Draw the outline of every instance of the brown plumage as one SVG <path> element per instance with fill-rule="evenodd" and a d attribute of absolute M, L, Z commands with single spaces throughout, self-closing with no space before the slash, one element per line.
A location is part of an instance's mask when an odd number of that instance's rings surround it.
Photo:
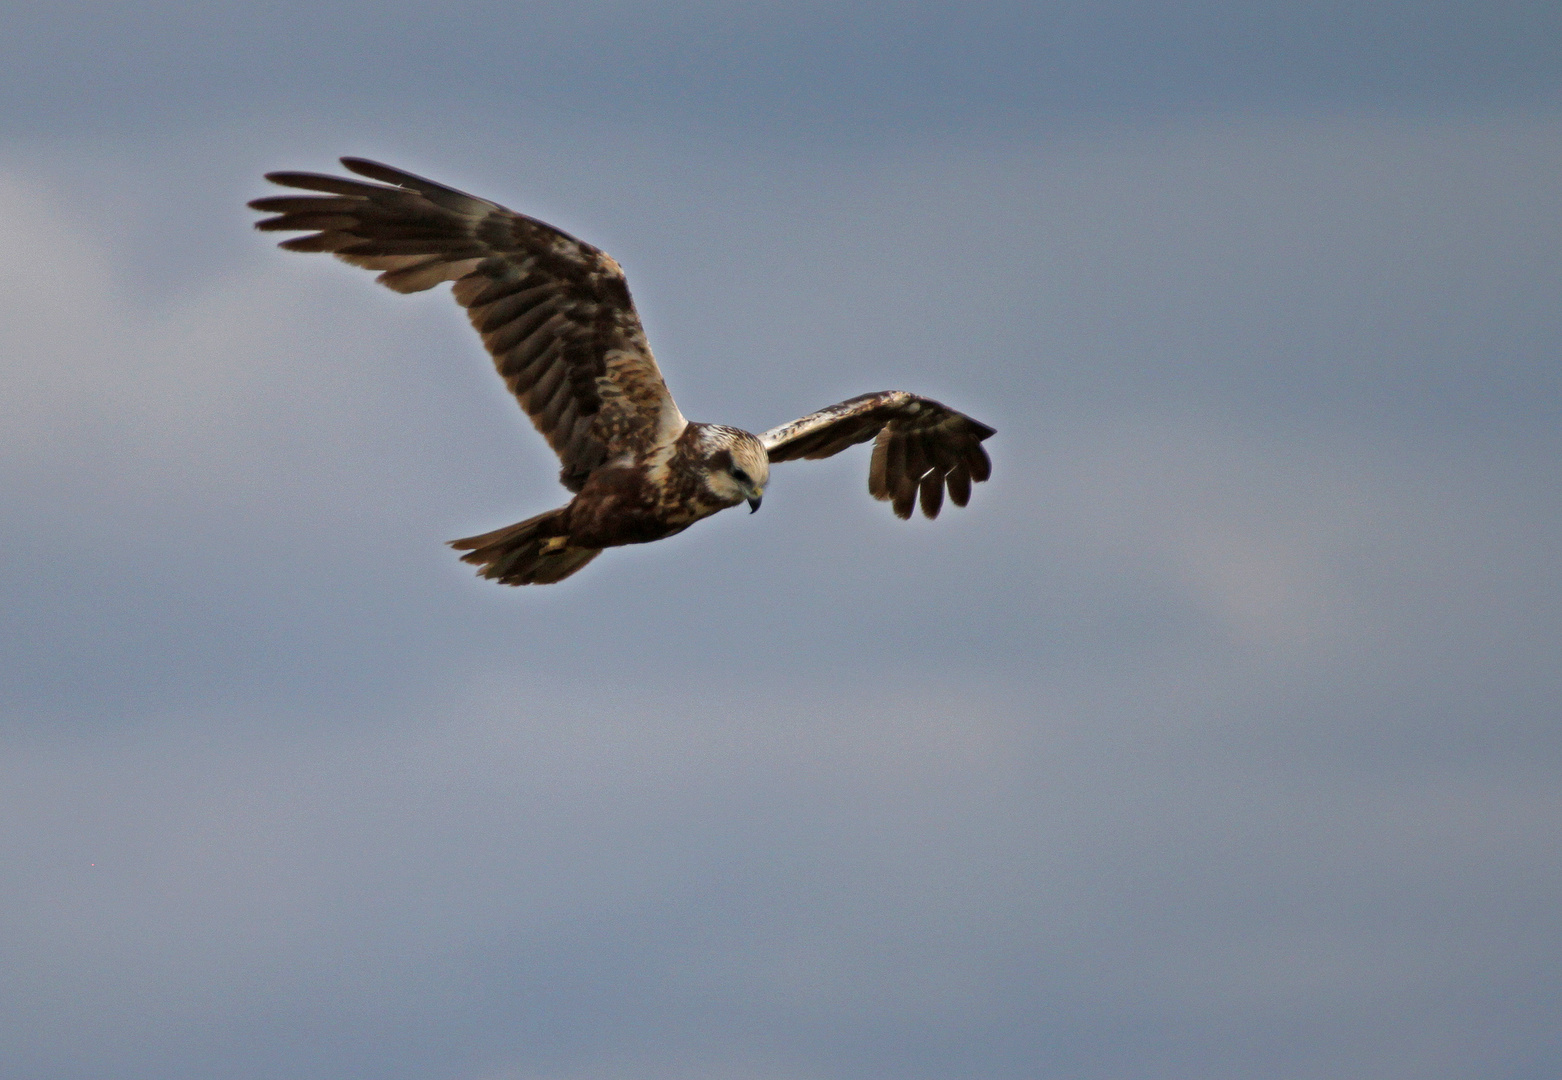
<path fill-rule="evenodd" d="M 759 435 L 772 463 L 796 459 L 818 459 L 831 456 L 850 446 L 875 438 L 869 473 L 869 490 L 875 499 L 891 501 L 897 517 L 908 519 L 920 490 L 922 511 L 929 520 L 939 516 L 945 485 L 954 504 L 963 508 L 969 501 L 971 483 L 988 480 L 992 464 L 981 444 L 995 430 L 938 402 L 902 391 L 885 391 L 850 399 Z"/>
<path fill-rule="evenodd" d="M 687 422 L 676 407 L 649 348 L 620 266 L 604 252 L 540 221 L 392 167 L 357 158 L 342 158 L 346 169 L 380 183 L 296 171 L 266 174 L 279 185 L 322 194 L 257 198 L 249 206 L 274 215 L 257 222 L 259 230 L 305 232 L 279 245 L 293 251 L 329 252 L 351 264 L 378 271 L 381 284 L 408 294 L 449 281 L 510 391 L 561 460 L 560 482 L 576 496 L 568 505 L 494 532 L 451 542 L 484 576 L 509 584 L 551 583 L 576 572 L 606 547 L 647 542 L 677 533 L 699 519 L 746 500 L 757 510 L 772 462 L 821 458 L 876 437 L 870 468 L 869 492 L 908 518 L 919 494 L 925 516 L 937 517 L 945 489 L 958 507 L 968 502 L 971 483 L 987 480 L 991 464 L 981 444 L 994 430 L 939 403 L 900 391 L 862 395 L 757 436 L 735 428 Z"/>

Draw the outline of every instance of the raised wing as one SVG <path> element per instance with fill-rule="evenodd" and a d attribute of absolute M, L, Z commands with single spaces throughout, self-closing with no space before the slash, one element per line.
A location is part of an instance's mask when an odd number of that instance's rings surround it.
<path fill-rule="evenodd" d="M 924 516 L 935 519 L 941 509 L 945 487 L 956 506 L 966 506 L 972 482 L 987 481 L 991 472 L 990 460 L 981 445 L 995 430 L 938 402 L 902 391 L 887 391 L 855 397 L 759 435 L 772 462 L 829 457 L 853 445 L 876 437 L 870 464 L 869 490 L 875 499 L 891 501 L 896 516 L 909 519 L 919 492 Z"/>
<path fill-rule="evenodd" d="M 561 483 L 578 492 L 589 473 L 605 460 L 675 438 L 686 424 L 668 391 L 648 345 L 620 266 L 602 251 L 540 221 L 414 175 L 360 158 L 341 158 L 346 169 L 392 186 L 311 173 L 275 172 L 266 175 L 275 184 L 326 194 L 254 199 L 251 208 L 276 214 L 257 223 L 260 230 L 310 232 L 279 244 L 287 250 L 329 252 L 354 265 L 380 271 L 379 282 L 401 293 L 418 292 L 448 280 L 513 395 L 562 460 Z"/>

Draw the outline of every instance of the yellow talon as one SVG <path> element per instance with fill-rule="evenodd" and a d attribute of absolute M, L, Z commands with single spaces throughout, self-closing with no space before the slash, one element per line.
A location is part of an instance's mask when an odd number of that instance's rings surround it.
<path fill-rule="evenodd" d="M 568 544 L 568 538 L 564 536 L 557 536 L 546 539 L 540 550 L 545 554 L 555 552 L 564 549 Z"/>

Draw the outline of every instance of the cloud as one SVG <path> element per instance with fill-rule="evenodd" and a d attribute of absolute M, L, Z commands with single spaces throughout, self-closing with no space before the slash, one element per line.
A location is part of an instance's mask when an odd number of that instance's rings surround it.
<path fill-rule="evenodd" d="M 161 131 L 234 115 L 405 115 L 410 108 L 491 124 L 516 107 L 624 122 L 838 143 L 980 129 L 1013 134 L 1110 116 L 1365 109 L 1445 109 L 1475 102 L 1507 108 L 1555 101 L 1559 87 L 1558 16 L 1540 3 L 1403 2 L 1274 4 L 1128 1 L 1056 6 L 942 3 L 766 6 L 749 3 L 583 3 L 559 7 L 453 2 L 436 11 L 404 3 L 382 5 L 370 21 L 352 3 L 282 4 L 261 8 L 195 8 L 179 4 L 108 5 L 90 2 L 17 5 L 0 67 L 11 133 Z"/>
<path fill-rule="evenodd" d="M 271 128 L 228 137 L 234 160 L 187 183 L 211 213 L 123 195 L 215 145 L 9 164 L 0 192 L 3 401 L 5 710 L 0 742 L 0 858 L 4 1075 L 518 1077 L 1494 1075 L 1554 1072 L 1557 771 L 1554 383 L 1535 361 L 1556 351 L 1554 120 L 1493 123 L 1194 124 L 1037 145 L 813 156 L 631 138 L 537 139 L 514 164 L 425 146 L 415 169 L 448 151 L 457 183 L 553 215 L 626 261 L 674 391 L 690 414 L 758 426 L 882 384 L 928 390 L 995 423 L 996 474 L 965 511 L 905 524 L 865 497 L 862 454 L 778 472 L 762 515 L 720 517 L 670 542 L 611 553 L 566 590 L 515 592 L 472 581 L 438 541 L 560 500 L 547 462 L 446 299 L 390 297 L 347 267 L 276 254 L 241 226 L 241 166 L 322 167 Z"/>

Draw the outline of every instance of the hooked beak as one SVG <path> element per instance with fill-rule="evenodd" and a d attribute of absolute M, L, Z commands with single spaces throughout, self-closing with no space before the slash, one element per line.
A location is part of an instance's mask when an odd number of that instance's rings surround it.
<path fill-rule="evenodd" d="M 762 496 L 755 496 L 747 500 L 748 504 L 751 508 L 751 514 L 758 511 L 762 502 Z"/>

